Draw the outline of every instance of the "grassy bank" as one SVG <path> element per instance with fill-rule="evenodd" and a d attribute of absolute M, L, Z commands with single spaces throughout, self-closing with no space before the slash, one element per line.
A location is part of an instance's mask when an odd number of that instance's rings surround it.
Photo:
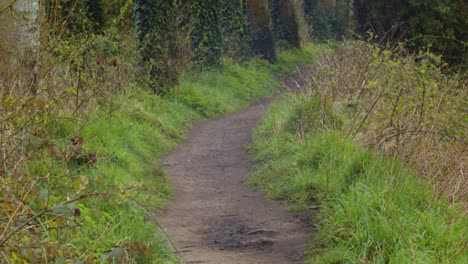
<path fill-rule="evenodd" d="M 466 227 L 468 223 L 461 203 L 455 202 L 435 189 L 432 183 L 422 178 L 419 170 L 413 168 L 412 163 L 398 155 L 389 155 L 388 149 L 366 148 L 361 137 L 352 137 L 349 132 L 353 125 L 354 109 L 366 108 L 363 100 L 357 103 L 349 92 L 345 100 L 336 93 L 325 92 L 331 85 L 338 85 L 336 92 L 344 82 L 337 82 L 334 78 L 342 73 L 343 68 L 334 68 L 332 73 L 328 71 L 327 64 L 322 63 L 326 73 L 317 73 L 328 78 L 315 83 L 314 90 L 302 95 L 287 95 L 271 107 L 258 127 L 254 136 L 254 143 L 251 148 L 253 158 L 259 163 L 248 183 L 264 190 L 271 199 L 284 200 L 292 210 L 301 211 L 320 209 L 316 218 L 317 228 L 307 254 L 307 263 L 466 263 L 468 259 L 466 251 Z M 405 65 L 406 74 L 411 74 L 410 67 L 402 62 L 396 64 L 387 59 L 383 65 Z M 400 86 L 406 80 L 392 76 L 396 73 L 387 70 L 388 79 L 396 80 Z M 383 119 L 392 115 L 378 115 L 377 124 L 387 124 Z M 451 143 L 445 140 L 438 143 L 446 147 Z M 367 135 L 368 127 L 366 122 L 362 134 Z M 373 117 L 368 117 L 367 122 L 375 122 Z M 381 100 L 391 104 L 394 100 Z M 400 92 L 400 100 L 406 96 Z M 437 94 L 433 92 L 432 97 L 437 98 Z M 348 69 L 358 66 L 351 64 Z M 409 115 L 403 113 L 401 119 Z M 371 72 L 368 76 L 377 76 Z M 394 118 L 400 118 L 397 112 Z M 407 148 L 414 145 L 407 143 Z M 365 98 L 361 92 L 360 98 Z"/>
<path fill-rule="evenodd" d="M 27 157 L 17 164 L 15 157 L 11 157 L 12 170 L 0 170 L 2 189 L 0 193 L 0 216 L 11 220 L 2 222 L 0 242 L 2 262 L 24 263 L 38 260 L 61 263 L 68 261 L 81 261 L 88 263 L 124 262 L 137 263 L 177 263 L 177 259 L 170 249 L 165 237 L 155 225 L 157 210 L 162 209 L 171 196 L 173 191 L 158 162 L 160 155 L 172 149 L 182 140 L 192 121 L 234 111 L 248 105 L 256 98 L 273 94 L 279 87 L 282 76 L 293 73 L 296 66 L 310 64 L 323 48 L 309 45 L 306 49 L 281 53 L 277 64 L 273 65 L 260 60 L 253 60 L 237 65 L 227 62 L 223 69 L 189 74 L 177 89 L 163 97 L 156 96 L 138 87 L 127 87 L 119 92 L 96 90 L 85 90 L 77 97 L 75 110 L 73 89 L 69 101 L 57 96 L 44 99 L 34 99 L 6 97 L 1 99 L 7 113 L 15 113 L 15 105 L 34 104 L 38 109 L 26 108 L 20 119 L 15 119 L 18 129 L 27 128 L 22 134 L 25 138 L 18 138 L 24 147 L 17 150 L 18 155 Z M 100 94 L 82 108 L 81 97 L 97 95 L 95 91 Z"/>

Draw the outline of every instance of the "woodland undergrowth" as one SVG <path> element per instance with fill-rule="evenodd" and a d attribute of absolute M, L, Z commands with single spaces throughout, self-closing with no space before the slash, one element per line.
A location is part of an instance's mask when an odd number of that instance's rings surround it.
<path fill-rule="evenodd" d="M 236 64 L 226 59 L 222 68 L 215 70 L 187 72 L 180 85 L 163 96 L 154 94 L 147 88 L 136 70 L 138 49 L 135 41 L 125 37 L 115 26 L 98 34 L 74 34 L 66 38 L 57 33 L 48 36 L 36 58 L 36 69 L 24 64 L 20 54 L 11 53 L 0 58 L 0 147 L 1 151 L 0 178 L 0 263 L 67 263 L 72 260 L 78 263 L 176 263 L 177 259 L 166 236 L 157 226 L 157 210 L 162 209 L 172 193 L 172 188 L 158 164 L 158 157 L 172 148 L 181 140 L 193 120 L 230 112 L 247 105 L 256 98 L 274 93 L 278 86 L 280 77 L 294 70 L 296 66 L 310 63 L 323 48 L 311 45 L 300 51 L 283 52 L 275 65 L 256 59 Z M 29 74 L 34 72 L 34 78 L 23 78 Z"/>
<path fill-rule="evenodd" d="M 466 203 L 466 196 L 468 192 L 468 183 L 466 179 L 468 160 L 468 96 L 466 71 L 453 71 L 443 62 L 441 57 L 425 51 L 410 55 L 403 46 L 381 47 L 363 42 L 346 43 L 334 52 L 322 57 L 317 75 L 309 79 L 306 94 L 310 97 L 321 96 L 324 107 L 331 106 L 338 111 L 346 113 L 348 118 L 344 128 L 344 133 L 366 146 L 382 152 L 389 156 L 400 158 L 408 163 L 410 167 L 417 169 L 424 178 L 433 183 L 453 201 Z"/>
<path fill-rule="evenodd" d="M 468 119 L 466 77 L 463 72 L 453 72 L 442 63 L 439 57 L 425 52 L 410 54 L 400 47 L 390 49 L 358 41 L 345 43 L 317 60 L 314 76 L 305 76 L 303 93 L 287 95 L 272 106 L 257 128 L 251 149 L 252 157 L 259 162 L 248 183 L 264 190 L 270 198 L 284 200 L 291 210 L 311 212 L 311 220 L 317 228 L 307 254 L 307 263 L 465 263 L 468 258 L 466 251 L 466 213 L 467 129 Z"/>

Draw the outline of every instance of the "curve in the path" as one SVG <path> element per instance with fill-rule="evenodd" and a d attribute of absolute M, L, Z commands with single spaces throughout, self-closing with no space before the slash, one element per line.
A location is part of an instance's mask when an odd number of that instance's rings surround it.
<path fill-rule="evenodd" d="M 265 200 L 264 193 L 250 189 L 244 185 L 251 164 L 245 147 L 251 142 L 251 132 L 255 127 L 269 100 L 265 100 L 239 112 L 212 120 L 195 123 L 185 142 L 162 160 L 166 172 L 170 175 L 176 190 L 174 198 L 160 219 L 165 229 L 177 247 L 184 263 L 242 264 L 276 264 L 301 263 L 302 255 L 310 236 L 310 229 L 297 218 L 284 211 L 276 204 Z"/>

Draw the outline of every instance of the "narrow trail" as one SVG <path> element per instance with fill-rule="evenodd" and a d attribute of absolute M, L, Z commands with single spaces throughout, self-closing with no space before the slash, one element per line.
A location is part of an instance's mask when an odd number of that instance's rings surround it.
<path fill-rule="evenodd" d="M 264 110 L 274 98 L 269 98 L 261 101 L 248 108 L 233 114 L 206 121 L 195 123 L 186 141 L 170 154 L 162 159 L 166 172 L 170 175 L 176 190 L 175 197 L 161 217 L 160 221 L 177 247 L 184 263 L 243 264 L 273 264 L 302 263 L 302 255 L 311 233 L 310 227 L 304 222 L 281 209 L 279 205 L 264 199 L 264 193 L 247 188 L 244 183 L 248 176 L 251 163 L 248 158 L 246 147 L 251 141 L 251 134 Z"/>

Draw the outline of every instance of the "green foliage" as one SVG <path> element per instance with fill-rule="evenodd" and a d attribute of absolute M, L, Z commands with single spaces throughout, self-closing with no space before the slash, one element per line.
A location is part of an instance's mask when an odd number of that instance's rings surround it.
<path fill-rule="evenodd" d="M 192 47 L 195 54 L 194 59 L 198 65 L 211 67 L 209 66 L 215 67 L 220 65 L 223 54 L 224 42 L 221 21 L 222 23 L 222 4 L 221 0 L 192 0 L 190 4 L 191 21 L 193 28 L 191 33 L 192 37 Z"/>
<path fill-rule="evenodd" d="M 249 180 L 250 184 L 264 189 L 270 198 L 286 201 L 292 210 L 320 210 L 317 214 L 318 231 L 308 252 L 307 263 L 464 263 L 468 258 L 464 244 L 468 221 L 464 213 L 465 181 L 462 172 L 466 162 L 466 128 L 467 124 L 466 95 L 461 75 L 444 75 L 439 57 L 429 54 L 421 54 L 417 62 L 410 56 L 401 57 L 390 51 L 368 43 L 358 42 L 345 45 L 319 59 L 320 68 L 311 79 L 305 94 L 291 94 L 273 105 L 260 123 L 254 134 L 254 143 L 251 148 L 253 158 L 260 163 Z M 443 175 L 440 179 L 433 175 Z"/>
<path fill-rule="evenodd" d="M 249 43 L 249 33 L 246 10 L 246 1 L 228 0 L 222 0 L 222 24 L 224 40 L 224 55 L 235 60 L 241 60 L 251 55 Z"/>
<path fill-rule="evenodd" d="M 320 207 L 317 218 L 318 231 L 308 252 L 307 263 L 398 263 L 410 261 L 416 263 L 463 263 L 467 258 L 463 246 L 467 222 L 457 204 L 450 204 L 443 198 L 435 198 L 430 185 L 421 180 L 398 161 L 377 156 L 355 143 L 340 132 L 340 127 L 327 126 L 317 127 L 328 122 L 315 121 L 306 133 L 302 134 L 302 127 L 296 124 L 297 110 L 305 103 L 315 105 L 310 109 L 310 115 L 327 116 L 321 107 L 322 98 L 310 98 L 305 100 L 301 95 L 288 95 L 283 100 L 274 104 L 262 121 L 256 131 L 252 148 L 253 156 L 260 164 L 248 182 L 265 190 L 270 198 L 285 200 L 292 210 L 313 210 Z"/>
<path fill-rule="evenodd" d="M 85 8 L 85 12 L 87 17 L 92 23 L 92 24 L 94 31 L 98 31 L 103 28 L 105 22 L 104 18 L 103 1 L 101 0 L 83 0 L 83 4 Z"/>
<path fill-rule="evenodd" d="M 133 3 L 133 0 L 106 0 L 103 4 L 104 15 L 106 24 L 106 26 L 113 26 L 118 26 L 122 33 L 123 34 L 129 34 L 133 33 L 134 28 L 133 13 L 132 7 Z M 118 22 L 118 25 L 114 22 Z M 130 31 L 132 33 L 126 33 Z"/>
<path fill-rule="evenodd" d="M 102 0 L 63 0 L 51 2 L 47 1 L 46 10 L 50 19 L 58 20 L 60 21 L 54 21 L 65 25 L 70 29 L 72 33 L 85 33 L 90 31 L 99 32 L 104 29 L 105 19 L 104 15 L 103 2 Z"/>
<path fill-rule="evenodd" d="M 358 28 L 361 33 L 372 31 L 385 40 L 403 40 L 407 41 L 408 46 L 414 50 L 423 49 L 429 46 L 432 51 L 443 55 L 445 60 L 449 62 L 461 65 L 465 64 L 467 35 L 466 26 L 467 19 L 465 14 L 466 4 L 461 0 L 419 0 L 405 1 L 401 0 L 383 1 L 362 1 L 355 1 L 355 12 L 359 23 Z"/>
<path fill-rule="evenodd" d="M 344 1 L 337 1 L 337 5 L 332 7 L 325 4 L 326 0 L 304 0 L 303 3 L 306 19 L 311 26 L 311 34 L 317 41 L 324 41 L 332 39 L 341 40 L 346 34 L 348 19 L 348 4 Z"/>
<path fill-rule="evenodd" d="M 221 72 L 215 71 L 198 72 L 190 74 L 183 80 L 179 91 L 174 91 L 168 96 L 173 96 L 175 100 L 188 106 L 204 117 L 211 117 L 215 115 L 234 111 L 246 106 L 253 100 L 273 93 L 277 88 L 277 80 L 288 74 L 290 74 L 293 68 L 307 65 L 314 61 L 319 54 L 323 52 L 323 47 L 315 45 L 309 45 L 301 50 L 292 50 L 280 53 L 276 64 L 268 64 L 263 60 L 255 59 L 237 64 L 227 61 L 225 66 Z"/>
<path fill-rule="evenodd" d="M 314 91 L 328 97 L 328 104 L 341 104 L 343 110 L 349 112 L 352 120 L 346 129 L 348 134 L 360 138 L 363 143 L 382 149 L 389 155 L 398 155 L 409 161 L 421 174 L 431 180 L 437 180 L 440 188 L 453 198 L 465 196 L 463 189 L 456 186 L 467 186 L 461 171 L 466 160 L 458 157 L 465 157 L 466 145 L 467 118 L 468 114 L 466 104 L 467 92 L 465 88 L 466 84 L 463 74 L 454 73 L 446 74 L 447 66 L 440 57 L 428 52 L 422 52 L 416 56 L 400 56 L 396 54 L 406 52 L 401 46 L 395 50 L 383 49 L 376 45 L 363 42 L 353 42 L 339 47 L 335 53 L 322 57 L 320 62 L 322 66 L 311 83 Z M 328 82 L 326 89 L 314 84 Z"/>
<path fill-rule="evenodd" d="M 165 90 L 178 84 L 180 75 L 177 68 L 172 62 L 178 56 L 178 47 L 176 41 L 177 36 L 176 33 L 178 24 L 177 19 L 177 4 L 171 0 L 160 0 L 156 1 L 144 0 L 134 0 L 135 27 L 139 43 L 140 55 L 140 69 L 143 75 L 146 75 L 150 88 L 157 93 L 164 93 Z"/>
<path fill-rule="evenodd" d="M 279 64 L 273 65 L 259 59 L 239 64 L 227 63 L 226 69 L 206 71 L 187 76 L 178 90 L 171 90 L 163 98 L 131 84 L 133 70 L 136 60 L 132 44 L 125 43 L 110 31 L 103 35 L 78 36 L 52 43 L 53 53 L 40 53 L 49 59 L 50 71 L 37 93 L 42 96 L 18 96 L 12 93 L 1 93 L 0 102 L 2 113 L 0 125 L 1 147 L 7 155 L 0 168 L 0 262 L 23 263 L 49 262 L 58 263 L 178 263 L 164 233 L 154 225 L 156 211 L 163 207 L 172 194 L 172 188 L 158 163 L 159 157 L 174 147 L 183 138 L 193 120 L 233 111 L 247 105 L 256 98 L 274 93 L 280 85 L 279 78 L 295 69 L 295 65 L 309 64 L 322 49 L 310 45 L 307 50 L 286 52 L 279 56 Z"/>

